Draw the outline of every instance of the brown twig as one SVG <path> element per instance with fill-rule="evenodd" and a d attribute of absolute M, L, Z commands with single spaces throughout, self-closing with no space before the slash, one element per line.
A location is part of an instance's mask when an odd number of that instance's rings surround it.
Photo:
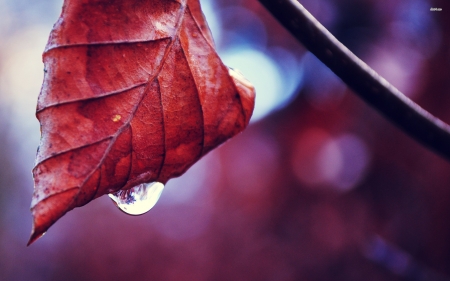
<path fill-rule="evenodd" d="M 375 108 L 410 136 L 450 161 L 450 126 L 434 116 L 409 99 L 355 55 L 339 41 L 323 26 L 300 4 L 295 0 L 259 0 L 274 17 L 298 40 L 312 53 L 334 72 L 340 78 L 358 95 L 369 104 Z"/>

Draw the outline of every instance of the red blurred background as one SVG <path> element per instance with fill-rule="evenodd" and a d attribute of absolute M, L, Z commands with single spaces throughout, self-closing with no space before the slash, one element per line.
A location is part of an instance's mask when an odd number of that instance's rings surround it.
<path fill-rule="evenodd" d="M 31 227 L 30 203 L 32 191 L 31 171 L 39 138 L 39 125 L 33 114 L 43 75 L 42 52 L 52 25 L 56 21 L 62 5 L 61 0 L 1 0 L 0 7 L 0 235 L 0 280 L 420 280 L 450 280 L 450 164 L 416 143 L 355 96 L 340 80 L 290 36 L 256 0 L 228 0 L 202 1 L 220 53 L 228 65 L 240 69 L 255 85 L 258 96 L 254 119 L 246 131 L 208 155 L 181 177 L 170 181 L 154 209 L 140 217 L 127 216 L 117 210 L 107 196 L 69 213 L 52 227 L 46 235 L 30 247 L 25 247 Z M 300 2 L 347 46 L 395 86 L 436 116 L 450 124 L 450 2 L 444 0 L 305 0 Z M 443 11 L 429 11 L 432 6 Z"/>

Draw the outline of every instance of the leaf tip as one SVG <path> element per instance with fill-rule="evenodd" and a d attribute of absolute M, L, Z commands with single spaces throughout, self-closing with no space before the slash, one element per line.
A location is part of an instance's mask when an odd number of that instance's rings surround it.
<path fill-rule="evenodd" d="M 59 219 L 66 213 L 70 210 L 74 208 L 73 203 L 75 199 L 78 192 L 78 188 L 71 188 L 62 192 L 54 194 L 32 205 L 31 210 L 33 218 L 32 230 L 30 238 L 27 246 L 33 243 L 45 234 L 48 229 Z"/>
<path fill-rule="evenodd" d="M 27 246 L 30 246 L 32 244 L 44 235 L 45 235 L 46 232 L 38 229 L 36 229 L 34 220 L 33 218 L 33 222 L 31 234 L 29 240 L 27 244 Z"/>

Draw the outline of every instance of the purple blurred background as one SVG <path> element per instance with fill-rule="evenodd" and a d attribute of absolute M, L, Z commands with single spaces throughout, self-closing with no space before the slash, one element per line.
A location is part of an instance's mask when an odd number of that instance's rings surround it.
<path fill-rule="evenodd" d="M 255 113 L 247 130 L 208 155 L 181 177 L 170 181 L 154 209 L 141 217 L 131 217 L 120 212 L 106 196 L 69 213 L 54 225 L 45 236 L 30 247 L 25 247 L 31 227 L 30 204 L 33 186 L 31 172 L 39 139 L 39 124 L 33 115 L 43 76 L 41 57 L 49 33 L 61 10 L 62 0 L 0 0 L 0 199 L 0 280 L 336 280 L 450 280 L 450 164 L 409 138 L 359 99 L 332 73 L 288 34 L 256 0 L 201 0 L 220 54 L 226 64 L 241 71 L 256 87 L 257 97 Z M 450 123 L 450 0 L 303 0 L 302 4 L 347 46 L 395 86 L 445 122 Z M 429 11 L 432 6 L 443 11 Z"/>

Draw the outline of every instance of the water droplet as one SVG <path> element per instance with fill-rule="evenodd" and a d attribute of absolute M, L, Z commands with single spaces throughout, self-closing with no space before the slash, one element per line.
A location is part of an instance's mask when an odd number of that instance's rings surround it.
<path fill-rule="evenodd" d="M 138 185 L 128 190 L 120 190 L 114 193 L 108 194 L 108 195 L 113 201 L 119 209 L 127 214 L 132 215 L 141 215 L 149 211 L 157 203 L 164 188 L 164 184 L 157 182 L 150 183 L 146 183 Z"/>

